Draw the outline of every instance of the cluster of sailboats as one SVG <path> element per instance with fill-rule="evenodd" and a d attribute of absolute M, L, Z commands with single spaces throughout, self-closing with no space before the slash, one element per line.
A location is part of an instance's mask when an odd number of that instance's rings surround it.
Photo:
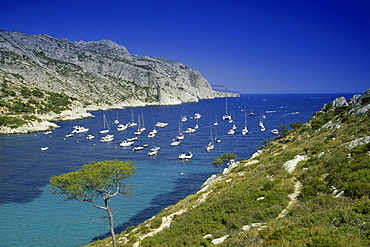
<path fill-rule="evenodd" d="M 113 123 L 116 127 L 117 131 L 123 131 L 129 128 L 135 127 L 137 128 L 134 132 L 134 137 L 123 140 L 119 145 L 121 147 L 126 147 L 133 146 L 139 135 L 140 135 L 146 130 L 144 122 L 144 116 L 142 112 L 137 118 L 138 122 L 136 124 L 134 117 L 132 108 L 131 110 L 132 120 L 124 125 L 118 119 L 118 113 Z M 188 134 L 197 132 L 199 127 L 198 120 L 202 117 L 198 112 L 189 118 L 196 121 L 195 127 L 190 127 L 183 131 L 183 123 L 187 121 L 188 117 L 181 115 L 179 123 L 179 132 L 174 139 L 170 142 L 170 146 L 179 146 L 185 137 L 184 133 L 188 133 Z M 111 134 L 111 123 L 110 125 L 104 113 L 103 115 L 103 128 L 97 132 L 100 134 L 106 134 L 100 138 L 100 142 L 112 142 L 115 138 L 114 134 Z M 234 135 L 237 128 L 232 116 L 232 112 L 228 113 L 227 98 L 226 99 L 226 112 L 222 117 L 223 120 L 227 120 L 232 126 L 227 133 L 229 135 Z M 217 128 L 214 128 L 216 137 L 213 137 L 212 129 L 212 124 L 210 124 L 210 141 L 205 147 L 206 152 L 215 149 L 215 143 L 218 143 L 222 141 L 217 136 Z M 157 128 L 162 128 L 168 126 L 168 123 L 162 122 L 156 122 L 154 128 L 146 134 L 148 138 L 154 138 L 158 132 Z M 88 132 L 90 129 L 82 126 L 73 126 L 73 130 L 68 134 L 64 136 L 67 138 L 71 137 L 75 134 Z M 244 108 L 244 126 L 240 133 L 246 136 L 249 132 L 247 124 L 247 112 Z M 183 152 L 179 154 L 179 159 L 189 160 L 193 157 L 193 153 L 189 151 L 187 152 Z M 154 147 L 147 152 L 148 156 L 157 155 L 161 147 Z M 265 131 L 266 129 L 263 123 L 264 116 L 261 110 L 259 125 L 260 131 Z M 131 151 L 139 151 L 149 146 L 146 143 L 145 145 L 133 147 Z M 95 138 L 95 136 L 91 134 L 86 136 L 87 141 Z M 279 134 L 278 129 L 274 129 L 270 132 L 275 135 Z M 215 120 L 213 123 L 214 127 L 219 124 L 217 120 L 217 115 L 215 115 Z M 249 115 L 254 116 L 253 110 Z M 52 132 L 44 132 L 48 134 Z"/>

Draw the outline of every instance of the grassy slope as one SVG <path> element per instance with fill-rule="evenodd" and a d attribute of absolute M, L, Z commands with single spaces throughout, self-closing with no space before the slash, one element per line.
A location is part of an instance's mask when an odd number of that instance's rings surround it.
<path fill-rule="evenodd" d="M 329 103 L 304 125 L 291 130 L 285 135 L 274 139 L 264 146 L 261 154 L 247 161 L 241 161 L 230 173 L 219 176 L 215 182 L 204 189 L 167 208 L 151 219 L 136 227 L 132 227 L 119 235 L 122 246 L 132 246 L 146 234 L 157 231 L 154 235 L 141 240 L 140 246 L 212 246 L 212 240 L 222 237 L 227 237 L 219 246 L 370 246 L 370 201 L 369 197 L 370 187 L 370 144 L 348 146 L 353 140 L 360 141 L 369 136 L 369 128 L 370 110 L 361 115 L 355 115 L 358 109 L 369 103 L 369 98 L 364 98 L 361 106 L 333 107 Z M 299 162 L 294 171 L 288 172 L 282 164 L 293 159 L 298 155 L 305 156 L 306 160 Z M 96 241 L 90 246 L 106 246 L 110 240 Z M 288 196 L 294 192 L 300 192 L 294 201 Z M 171 226 L 161 231 L 157 230 L 167 224 Z M 285 208 L 285 217 L 278 216 Z"/>

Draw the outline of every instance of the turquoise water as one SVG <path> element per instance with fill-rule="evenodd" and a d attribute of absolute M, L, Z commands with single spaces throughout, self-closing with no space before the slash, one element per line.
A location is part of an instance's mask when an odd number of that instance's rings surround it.
<path fill-rule="evenodd" d="M 111 125 L 115 140 L 110 143 L 99 142 L 98 130 L 103 128 L 103 113 L 111 124 L 117 115 L 122 124 L 131 121 L 131 108 L 125 109 L 93 112 L 94 117 L 76 121 L 58 122 L 59 127 L 49 135 L 40 133 L 0 136 L 1 171 L 0 176 L 0 214 L 1 218 L 0 231 L 2 246 L 79 246 L 108 235 L 109 229 L 104 221 L 105 211 L 94 208 L 90 204 L 72 201 L 63 201 L 64 197 L 51 194 L 48 181 L 51 176 L 77 170 L 81 165 L 94 161 L 117 159 L 134 161 L 138 171 L 126 181 L 133 187 L 133 193 L 127 197 L 115 197 L 110 200 L 115 212 L 116 231 L 119 232 L 130 226 L 138 224 L 151 217 L 167 206 L 197 191 L 203 182 L 218 170 L 209 164 L 222 153 L 235 153 L 239 159 L 247 159 L 262 145 L 262 141 L 272 138 L 271 129 L 294 122 L 305 122 L 326 103 L 340 96 L 351 96 L 334 94 L 298 94 L 294 95 L 243 95 L 239 98 L 228 98 L 228 106 L 237 128 L 235 135 L 231 136 L 226 134 L 232 125 L 221 118 L 225 113 L 225 99 L 203 100 L 197 103 L 190 103 L 174 106 L 155 106 L 134 108 L 133 111 L 136 122 L 139 115 L 143 116 L 146 129 L 134 146 L 145 144 L 162 147 L 158 156 L 150 157 L 145 154 L 148 150 L 133 152 L 131 147 L 122 148 L 118 145 L 124 139 L 133 137 L 134 127 L 118 133 L 115 129 L 116 125 Z M 185 138 L 179 146 L 169 146 L 179 131 L 179 124 L 183 115 L 187 116 L 188 120 L 182 123 L 182 129 L 195 126 L 197 120 L 189 118 L 198 112 L 203 116 L 198 120 L 199 128 L 197 133 L 185 134 Z M 207 153 L 204 148 L 210 140 L 210 127 L 214 138 L 216 134 L 223 142 L 215 144 L 215 149 Z M 158 133 L 152 140 L 146 136 L 157 121 L 170 123 L 166 128 L 157 128 Z M 78 134 L 70 138 L 65 138 L 75 124 L 90 128 L 89 132 Z M 193 151 L 194 157 L 189 161 L 178 161 L 179 152 Z M 247 113 L 248 136 L 243 136 L 240 132 L 244 125 L 244 108 Z M 259 131 L 260 112 L 267 117 L 263 121 L 266 128 L 265 132 Z M 86 134 L 94 134 L 97 139 L 85 140 Z M 39 149 L 47 145 L 50 149 L 44 152 Z M 212 125 L 216 118 L 219 126 Z M 254 117 L 248 116 L 251 111 L 255 113 Z"/>

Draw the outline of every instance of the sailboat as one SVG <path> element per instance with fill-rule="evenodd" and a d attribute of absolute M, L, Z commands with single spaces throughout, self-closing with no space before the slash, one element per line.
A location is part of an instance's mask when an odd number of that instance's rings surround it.
<path fill-rule="evenodd" d="M 244 110 L 244 119 L 245 125 L 243 129 L 242 128 L 242 133 L 243 135 L 247 135 L 249 131 L 248 130 L 247 125 L 246 114 L 246 110 Z"/>
<path fill-rule="evenodd" d="M 205 148 L 207 152 L 208 151 L 215 149 L 214 148 L 213 137 L 212 136 L 211 125 L 210 128 L 210 138 L 211 140 Z"/>
<path fill-rule="evenodd" d="M 215 115 L 215 120 L 213 124 L 213 125 L 217 126 L 218 124 L 217 119 L 217 115 Z"/>
<path fill-rule="evenodd" d="M 115 124 L 119 124 L 118 115 L 118 111 L 116 114 L 116 118 L 113 123 Z"/>
<path fill-rule="evenodd" d="M 100 133 L 101 134 L 102 134 L 110 132 L 109 125 L 107 120 L 105 114 L 103 114 L 103 120 L 104 128 L 98 132 Z"/>
<path fill-rule="evenodd" d="M 232 116 L 228 115 L 227 106 L 228 108 L 227 101 L 227 97 L 226 99 L 226 111 L 224 117 L 223 115 L 223 120 L 229 120 L 232 118 L 230 117 Z"/>
<path fill-rule="evenodd" d="M 179 140 L 185 139 L 184 138 L 184 136 L 182 132 L 182 122 L 180 122 L 179 125 L 179 134 L 175 137 Z"/>
<path fill-rule="evenodd" d="M 261 110 L 260 116 L 260 120 L 259 124 L 260 128 L 260 132 L 261 130 L 262 132 L 266 130 L 264 125 L 262 121 L 262 112 Z"/>
<path fill-rule="evenodd" d="M 136 124 L 135 122 L 133 111 L 133 108 L 131 108 L 131 113 L 132 121 L 128 123 L 128 127 L 132 127 L 137 126 L 137 122 Z"/>
<path fill-rule="evenodd" d="M 143 132 L 142 131 L 140 127 L 141 126 L 140 123 L 140 115 L 138 115 L 138 128 L 134 133 L 135 135 L 139 135 Z"/>
<path fill-rule="evenodd" d="M 221 139 L 218 138 L 217 126 L 216 128 L 215 126 L 215 140 L 217 143 L 221 142 Z"/>
<path fill-rule="evenodd" d="M 140 131 L 145 131 L 146 130 L 144 120 L 144 116 L 142 111 L 141 122 L 141 126 Z"/>

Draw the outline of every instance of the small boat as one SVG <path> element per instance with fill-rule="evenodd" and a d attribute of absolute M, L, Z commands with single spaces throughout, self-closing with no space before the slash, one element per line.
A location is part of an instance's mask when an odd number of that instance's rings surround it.
<path fill-rule="evenodd" d="M 274 130 L 271 130 L 271 133 L 275 135 L 278 135 L 279 133 L 280 132 L 276 129 L 272 129 Z"/>
<path fill-rule="evenodd" d="M 128 126 L 123 124 L 119 124 L 117 127 L 117 130 L 120 131 L 126 130 Z"/>
<path fill-rule="evenodd" d="M 209 151 L 214 149 L 214 144 L 211 142 L 205 147 L 206 151 Z"/>
<path fill-rule="evenodd" d="M 103 114 L 103 122 L 104 128 L 98 132 L 101 134 L 104 134 L 110 132 L 109 125 L 107 120 L 105 114 Z"/>
<path fill-rule="evenodd" d="M 155 126 L 158 127 L 166 127 L 168 124 L 169 123 L 157 122 Z"/>
<path fill-rule="evenodd" d="M 95 137 L 95 136 L 90 134 L 85 138 L 88 140 L 94 139 Z"/>
<path fill-rule="evenodd" d="M 156 136 L 154 135 L 156 135 L 158 131 L 155 129 L 154 129 L 148 133 L 148 138 L 152 138 Z"/>
<path fill-rule="evenodd" d="M 43 133 L 46 135 L 51 134 L 52 134 L 52 131 L 47 131 Z"/>
<path fill-rule="evenodd" d="M 107 135 L 103 137 L 102 137 L 100 141 L 103 142 L 110 142 L 114 140 L 114 135 Z"/>
<path fill-rule="evenodd" d="M 191 159 L 193 156 L 192 152 L 185 152 L 187 153 L 183 152 L 179 154 L 179 159 Z"/>
<path fill-rule="evenodd" d="M 217 119 L 217 115 L 215 115 L 215 120 L 213 124 L 215 126 L 219 125 L 218 124 Z"/>
<path fill-rule="evenodd" d="M 235 134 L 235 130 L 234 129 L 230 129 L 227 134 L 230 135 L 234 135 Z"/>
<path fill-rule="evenodd" d="M 155 147 L 151 148 L 151 151 L 159 151 L 160 149 L 160 147 Z"/>
<path fill-rule="evenodd" d="M 181 142 L 179 141 L 173 141 L 173 143 L 172 141 L 170 145 L 172 146 L 176 146 L 181 144 Z"/>
<path fill-rule="evenodd" d="M 156 134 L 153 132 L 149 132 L 148 134 L 148 138 L 152 138 L 155 137 Z"/>
<path fill-rule="evenodd" d="M 129 141 L 125 140 L 121 142 L 120 145 L 122 147 L 130 146 L 135 142 L 133 141 Z"/>
<path fill-rule="evenodd" d="M 49 149 L 49 147 L 43 147 L 42 146 L 41 151 L 45 151 Z"/>
<path fill-rule="evenodd" d="M 205 148 L 207 152 L 208 151 L 209 151 L 214 149 L 214 145 L 213 141 L 212 132 L 211 125 L 210 127 L 210 138 L 211 140 Z"/>
<path fill-rule="evenodd" d="M 150 151 L 146 154 L 149 156 L 151 156 L 158 155 L 158 151 Z"/>
<path fill-rule="evenodd" d="M 186 116 L 182 116 L 181 122 L 182 121 L 183 122 L 187 121 L 187 117 Z"/>
<path fill-rule="evenodd" d="M 187 129 L 185 132 L 186 133 L 195 133 L 196 131 L 196 129 L 188 128 Z"/>
<path fill-rule="evenodd" d="M 241 132 L 243 136 L 244 135 L 247 135 L 249 131 L 248 131 L 247 127 L 244 127 Z"/>
<path fill-rule="evenodd" d="M 70 133 L 81 133 L 89 131 L 89 128 L 87 128 L 80 126 L 74 126 L 73 128 L 75 129 Z"/>
<path fill-rule="evenodd" d="M 195 113 L 194 115 L 194 119 L 198 119 L 202 117 L 201 116 L 199 113 Z"/>
<path fill-rule="evenodd" d="M 143 132 L 141 131 L 139 129 L 135 131 L 134 133 L 135 135 L 139 135 Z"/>
<path fill-rule="evenodd" d="M 132 138 L 128 138 L 127 141 L 134 141 L 138 140 L 138 137 L 134 137 Z"/>
<path fill-rule="evenodd" d="M 139 151 L 144 149 L 144 147 L 142 146 L 137 146 L 139 147 L 135 147 L 131 150 L 134 151 Z"/>
<path fill-rule="evenodd" d="M 228 111 L 227 107 L 228 109 L 227 102 L 227 97 L 226 99 L 226 112 L 224 116 L 223 115 L 223 120 L 231 120 L 231 116 L 229 114 L 228 116 Z"/>
<path fill-rule="evenodd" d="M 73 137 L 73 134 L 71 133 L 64 136 L 67 138 L 72 137 Z"/>
<path fill-rule="evenodd" d="M 119 124 L 118 115 L 118 111 L 116 114 L 116 118 L 113 123 L 114 124 Z"/>
<path fill-rule="evenodd" d="M 246 110 L 244 110 L 245 125 L 241 132 L 242 132 L 242 135 L 247 135 L 249 131 L 248 132 L 247 123 L 246 114 Z"/>

